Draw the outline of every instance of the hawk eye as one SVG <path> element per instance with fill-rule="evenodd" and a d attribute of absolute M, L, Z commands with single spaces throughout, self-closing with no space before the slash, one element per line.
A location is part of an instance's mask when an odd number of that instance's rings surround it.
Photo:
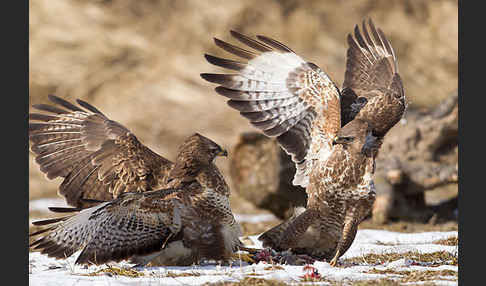
<path fill-rule="evenodd" d="M 344 142 L 348 143 L 353 141 L 354 139 L 354 137 L 352 136 L 349 136 L 341 138 L 345 141 Z"/>
<path fill-rule="evenodd" d="M 358 97 L 356 100 L 357 103 L 361 105 L 362 105 L 366 104 L 368 100 L 364 97 Z"/>
<path fill-rule="evenodd" d="M 333 141 L 332 143 L 333 145 L 338 144 L 347 144 L 352 142 L 355 138 L 354 136 L 336 136 Z"/>

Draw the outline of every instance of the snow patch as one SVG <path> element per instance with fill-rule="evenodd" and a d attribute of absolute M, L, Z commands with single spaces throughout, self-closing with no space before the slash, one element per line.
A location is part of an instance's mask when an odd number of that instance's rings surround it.
<path fill-rule="evenodd" d="M 207 283 L 230 282 L 236 282 L 248 277 L 253 277 L 265 279 L 277 279 L 290 284 L 297 284 L 303 282 L 303 276 L 306 272 L 305 266 L 281 265 L 272 265 L 262 262 L 250 265 L 245 262 L 236 262 L 228 266 L 213 264 L 182 267 L 150 267 L 134 268 L 144 276 L 135 278 L 117 275 L 105 274 L 98 274 L 98 276 L 88 276 L 88 274 L 107 268 L 107 265 L 95 266 L 88 266 L 73 265 L 79 252 L 65 260 L 58 260 L 48 257 L 37 252 L 30 252 L 29 257 L 29 279 L 31 285 L 80 285 L 113 285 L 201 285 Z M 352 246 L 341 259 L 363 256 L 370 253 L 386 253 L 390 252 L 399 253 L 411 251 L 428 252 L 442 251 L 457 254 L 457 247 L 431 243 L 437 240 L 458 236 L 457 231 L 447 232 L 402 233 L 378 230 L 359 230 Z M 383 270 L 392 269 L 396 271 L 425 270 L 435 271 L 446 270 L 458 271 L 458 266 L 444 265 L 432 267 L 412 265 L 411 261 L 403 258 L 383 265 L 371 265 L 364 262 L 357 265 L 341 267 L 331 267 L 328 262 L 317 261 L 311 266 L 315 269 L 321 278 L 340 282 L 344 284 L 359 280 L 371 280 L 398 277 L 397 275 L 368 273 L 373 269 Z M 457 285 L 457 276 L 447 276 L 431 281 L 437 285 Z M 259 235 L 246 237 L 255 244 L 251 247 L 261 248 L 261 242 L 257 239 Z M 134 266 L 126 262 L 110 263 L 110 265 L 122 268 Z M 418 282 L 406 283 L 406 285 L 419 285 L 424 283 Z"/>

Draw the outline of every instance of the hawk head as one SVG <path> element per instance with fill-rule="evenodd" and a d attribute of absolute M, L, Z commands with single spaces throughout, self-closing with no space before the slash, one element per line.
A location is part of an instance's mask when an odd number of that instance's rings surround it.
<path fill-rule="evenodd" d="M 189 137 L 180 145 L 178 154 L 176 162 L 193 162 L 199 164 L 207 165 L 213 162 L 217 156 L 226 156 L 228 155 L 227 151 L 213 141 L 208 138 L 197 133 L 196 133 Z"/>
<path fill-rule="evenodd" d="M 359 119 L 355 119 L 348 123 L 340 129 L 336 136 L 333 139 L 332 144 L 334 145 L 338 144 L 355 146 L 360 149 L 366 141 L 368 137 L 372 136 L 371 131 L 372 133 L 372 128 L 369 123 L 363 120 Z"/>
<path fill-rule="evenodd" d="M 193 181 L 200 171 L 204 169 L 211 164 L 217 156 L 227 156 L 228 152 L 211 140 L 197 133 L 196 133 L 189 137 L 180 145 L 179 150 L 174 167 L 172 169 L 169 173 L 168 182 L 172 181 L 174 179 L 178 178 L 182 180 L 182 182 L 188 182 Z"/>
<path fill-rule="evenodd" d="M 186 151 L 192 154 L 192 158 L 198 161 L 203 164 L 208 164 L 213 162 L 216 157 L 221 156 L 227 156 L 228 152 L 216 143 L 208 138 L 199 134 L 200 133 L 196 133 L 191 136 L 184 142 L 180 148 L 180 154 Z"/>

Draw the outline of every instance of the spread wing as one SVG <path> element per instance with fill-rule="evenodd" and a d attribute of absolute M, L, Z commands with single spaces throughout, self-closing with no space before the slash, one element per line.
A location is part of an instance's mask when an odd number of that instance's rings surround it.
<path fill-rule="evenodd" d="M 214 65 L 237 71 L 237 74 L 200 74 L 206 80 L 221 85 L 216 88 L 217 93 L 229 98 L 228 105 L 238 111 L 267 136 L 276 137 L 281 147 L 290 155 L 297 168 L 293 183 L 305 187 L 308 182 L 308 175 L 312 167 L 310 157 L 315 156 L 316 149 L 330 148 L 330 141 L 341 127 L 339 91 L 328 75 L 313 63 L 306 62 L 285 45 L 277 41 L 264 36 L 258 36 L 256 40 L 231 30 L 231 35 L 241 42 L 256 51 L 247 50 L 216 39 L 215 44 L 228 52 L 247 60 L 245 63 L 206 55 L 206 59 Z M 315 142 L 317 137 L 324 142 Z"/>
<path fill-rule="evenodd" d="M 125 193 L 113 201 L 102 203 L 96 206 L 82 210 L 78 208 L 51 208 L 52 211 L 59 212 L 80 211 L 78 213 L 58 218 L 34 222 L 33 225 L 44 225 L 48 227 L 29 235 L 34 236 L 43 235 L 30 244 L 31 249 L 56 258 L 65 258 L 82 249 L 75 264 L 84 264 L 91 263 L 100 264 L 110 261 L 119 261 L 135 255 L 147 255 L 160 250 L 180 229 L 181 224 L 178 206 L 168 190 L 139 193 Z"/>
<path fill-rule="evenodd" d="M 31 113 L 29 123 L 29 138 L 31 142 L 31 150 L 35 155 L 35 159 L 41 170 L 50 179 L 63 176 L 63 181 L 59 188 L 60 194 L 64 196 L 69 204 L 78 207 L 85 207 L 89 205 L 86 199 L 91 199 L 107 201 L 117 197 L 120 193 L 135 191 L 145 191 L 154 189 L 164 181 L 171 166 L 172 162 L 160 156 L 139 142 L 135 135 L 119 123 L 111 120 L 94 107 L 82 100 L 78 100 L 79 107 L 72 104 L 51 94 L 48 98 L 59 106 L 40 104 L 32 107 L 47 113 Z"/>
<path fill-rule="evenodd" d="M 343 125 L 352 120 L 359 112 L 359 116 L 372 124 L 376 135 L 382 136 L 399 121 L 405 109 L 405 98 L 401 79 L 398 73 L 398 65 L 394 50 L 380 28 L 376 29 L 370 18 L 367 25 L 363 20 L 361 32 L 357 24 L 354 30 L 354 37 L 349 33 L 347 38 L 348 44 L 346 69 L 342 92 L 341 105 Z"/>

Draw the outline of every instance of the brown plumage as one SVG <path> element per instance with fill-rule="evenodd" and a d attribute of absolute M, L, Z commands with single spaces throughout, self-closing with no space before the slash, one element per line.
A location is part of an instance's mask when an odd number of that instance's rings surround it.
<path fill-rule="evenodd" d="M 142 265 L 150 262 L 162 265 L 189 265 L 203 259 L 227 260 L 238 248 L 243 246 L 239 239 L 240 230 L 232 213 L 229 201 L 229 189 L 222 175 L 213 162 L 216 156 L 227 156 L 226 151 L 206 137 L 196 134 L 187 139 L 180 147 L 175 166 L 171 173 L 175 176 L 169 178 L 171 188 L 141 192 L 123 192 L 114 199 L 86 209 L 76 208 L 50 208 L 55 212 L 77 212 L 67 216 L 35 222 L 34 225 L 43 225 L 47 227 L 29 235 L 41 237 L 30 244 L 31 249 L 55 258 L 67 258 L 78 250 L 82 250 L 76 260 L 76 264 L 98 264 L 126 259 Z"/>
<path fill-rule="evenodd" d="M 296 209 L 293 217 L 279 225 L 267 231 L 259 237 L 263 244 L 279 250 L 291 248 L 300 253 L 304 253 L 330 260 L 334 266 L 338 259 L 350 246 L 356 233 L 357 227 L 370 211 L 375 198 L 375 192 L 372 177 L 374 169 L 374 157 L 379 145 L 377 138 L 372 135 L 371 126 L 365 121 L 355 119 L 343 127 L 338 133 L 330 156 L 325 160 L 316 164 L 310 175 L 309 184 L 306 189 L 308 196 L 307 206 L 305 210 L 301 208 Z"/>
<path fill-rule="evenodd" d="M 389 42 L 381 31 L 369 20 L 367 25 L 363 22 L 362 33 L 357 25 L 353 35 L 348 36 L 347 66 L 343 88 L 341 92 L 325 72 L 314 64 L 304 60 L 283 44 L 264 36 L 257 36 L 257 40 L 231 30 L 231 35 L 257 52 L 249 51 L 216 39 L 215 44 L 228 52 L 248 60 L 242 62 L 206 55 L 206 59 L 214 65 L 237 71 L 237 74 L 200 74 L 205 79 L 218 85 L 216 92 L 230 99 L 227 104 L 238 111 L 267 136 L 276 137 L 278 143 L 291 157 L 296 166 L 293 184 L 306 188 L 309 203 L 304 211 L 300 210 L 289 220 L 263 234 L 260 238 L 264 245 L 279 249 L 291 248 L 332 260 L 333 266 L 352 243 L 359 223 L 369 211 L 374 199 L 374 188 L 372 180 L 374 159 L 385 135 L 401 118 L 406 107 L 402 84 L 399 76 L 395 54 Z"/>
<path fill-rule="evenodd" d="M 369 20 L 370 32 L 363 21 L 363 35 L 356 24 L 354 31 L 354 37 L 349 33 L 347 38 L 348 46 L 345 76 L 341 93 L 341 100 L 343 125 L 355 118 L 360 118 L 371 123 L 373 127 L 373 135 L 382 138 L 402 117 L 406 107 L 405 97 L 402 82 L 398 72 L 398 63 L 394 50 L 382 31 L 374 26 L 373 22 Z"/>
<path fill-rule="evenodd" d="M 59 188 L 59 193 L 65 197 L 68 204 L 77 207 L 88 207 L 93 205 L 92 200 L 106 201 L 117 197 L 121 194 L 127 192 L 139 192 L 157 189 L 165 186 L 169 171 L 174 163 L 157 154 L 139 142 L 135 135 L 119 123 L 111 120 L 93 106 L 81 100 L 76 100 L 80 106 L 76 106 L 54 95 L 50 95 L 49 99 L 58 106 L 42 104 L 32 106 L 45 113 L 31 113 L 29 119 L 29 137 L 31 144 L 31 150 L 35 155 L 35 159 L 43 173 L 50 179 L 61 177 L 65 178 Z"/>

